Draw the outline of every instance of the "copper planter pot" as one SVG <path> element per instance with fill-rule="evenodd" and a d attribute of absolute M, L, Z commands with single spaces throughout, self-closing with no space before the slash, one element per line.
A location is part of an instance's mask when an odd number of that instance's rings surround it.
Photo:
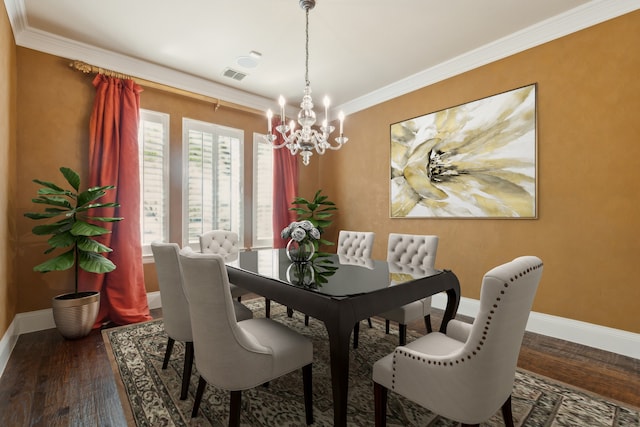
<path fill-rule="evenodd" d="M 53 315 L 56 326 L 58 330 L 65 339 L 75 339 L 84 337 L 90 333 L 95 323 L 98 314 L 100 302 L 100 293 L 97 291 L 88 291 L 76 294 L 72 293 L 59 295 L 53 298 L 52 303 Z"/>

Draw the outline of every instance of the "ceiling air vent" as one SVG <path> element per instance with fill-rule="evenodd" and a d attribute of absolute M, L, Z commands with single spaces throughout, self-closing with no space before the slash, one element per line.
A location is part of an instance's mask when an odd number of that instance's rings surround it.
<path fill-rule="evenodd" d="M 231 78 L 235 80 L 240 81 L 244 79 L 247 75 L 247 74 L 234 70 L 230 68 L 226 68 L 223 73 L 224 76 L 227 77 Z"/>

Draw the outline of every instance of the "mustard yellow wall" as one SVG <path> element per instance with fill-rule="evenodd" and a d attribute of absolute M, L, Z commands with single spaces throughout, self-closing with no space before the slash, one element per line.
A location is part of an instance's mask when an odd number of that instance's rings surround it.
<path fill-rule="evenodd" d="M 344 127 L 351 141 L 341 151 L 328 153 L 320 159 L 318 179 L 341 210 L 336 220 L 336 229 L 371 230 L 376 232 L 374 256 L 385 257 L 388 232 L 436 234 L 441 237 L 435 266 L 454 270 L 461 282 L 463 296 L 478 299 L 482 275 L 489 269 L 520 255 L 531 254 L 541 257 L 546 265 L 534 306 L 535 311 L 640 333 L 640 200 L 640 12 L 634 12 L 424 88 L 349 116 Z M 523 86 L 538 83 L 538 220 L 518 220 L 389 219 L 389 130 L 390 124 Z M 300 179 L 315 179 L 316 171 L 311 170 Z"/>
<path fill-rule="evenodd" d="M 39 186 L 31 182 L 33 177 L 62 183 L 59 166 L 71 166 L 83 176 L 87 175 L 89 119 L 95 92 L 92 83 L 93 76 L 71 70 L 68 66 L 70 60 L 19 47 L 17 51 L 18 78 L 18 185 L 23 191 L 18 195 L 16 220 L 19 234 L 17 263 L 18 299 L 17 313 L 49 308 L 51 297 L 72 289 L 72 276 L 70 271 L 41 274 L 32 271 L 33 266 L 43 261 L 46 245 L 41 237 L 33 236 L 30 231 L 36 223 L 23 217 L 23 213 L 34 209 L 30 201 Z M 265 132 L 264 116 L 221 107 L 216 111 L 212 104 L 144 87 L 141 96 L 141 108 L 170 113 L 170 183 L 170 199 L 171 241 L 181 244 L 182 154 L 182 116 L 245 130 L 245 169 L 251 172 L 253 132 Z M 146 290 L 150 292 L 158 290 L 154 264 L 144 264 Z M 251 178 L 246 174 L 247 191 L 244 195 L 247 209 L 251 210 Z M 250 220 L 245 223 L 247 245 L 251 243 Z"/>
<path fill-rule="evenodd" d="M 0 77 L 0 132 L 0 337 L 4 336 L 16 313 L 17 303 L 17 291 L 13 265 L 15 257 L 15 180 L 16 138 L 16 47 L 4 3 L 0 7 Z"/>
<path fill-rule="evenodd" d="M 536 254 L 545 261 L 545 273 L 534 306 L 536 311 L 640 333 L 639 309 L 640 205 L 636 200 L 640 184 L 640 121 L 638 117 L 640 54 L 640 12 L 634 12 L 348 116 L 345 126 L 351 141 L 342 150 L 313 157 L 311 166 L 301 167 L 300 194 L 309 198 L 318 187 L 341 207 L 331 234 L 335 237 L 339 228 L 375 230 L 377 234 L 374 256 L 384 257 L 388 232 L 434 233 L 442 237 L 436 266 L 451 269 L 459 276 L 465 297 L 478 298 L 481 276 L 490 268 L 522 254 Z M 499 220 L 389 219 L 389 126 L 393 123 L 532 83 L 538 83 L 538 220 Z M 18 47 L 3 38 L 0 51 L 3 55 L 2 71 L 17 66 L 17 116 L 11 114 L 14 98 L 0 93 L 0 121 L 9 121 L 9 126 L 0 128 L 0 150 L 11 153 L 11 124 L 17 120 L 17 179 L 12 181 L 10 172 L 0 172 L 10 193 L 12 184 L 25 191 L 15 197 L 17 235 L 16 286 L 11 286 L 11 272 L 6 273 L 8 285 L 0 284 L 0 306 L 7 314 L 0 322 L 12 317 L 12 313 L 49 308 L 51 296 L 69 289 L 70 278 L 34 274 L 31 269 L 43 256 L 44 245 L 29 234 L 33 223 L 23 218 L 22 213 L 31 208 L 32 178 L 56 179 L 58 166 L 69 165 L 84 174 L 88 137 L 88 116 L 94 94 L 90 77 L 67 69 L 68 60 Z M 210 106 L 146 89 L 141 98 L 143 108 L 159 110 L 173 109 L 171 127 L 172 153 L 172 201 L 180 194 L 179 175 L 181 129 L 175 120 L 182 115 L 245 129 L 245 144 L 251 143 L 253 131 L 264 132 L 264 118 L 241 112 L 212 111 Z M 158 290 L 152 264 L 144 266 L 148 291 Z M 10 226 L 0 240 L 12 249 Z M 6 21 L 0 20 L 0 33 L 3 37 L 11 32 Z M 178 202 L 172 202 L 172 225 L 181 221 L 176 213 Z M 0 260 L 0 275 L 3 267 L 10 271 L 10 262 Z M 12 200 L 0 198 L 0 210 Z M 10 296 L 17 286 L 19 296 Z M 1 85 L 12 84 L 3 77 Z M 181 241 L 174 233 L 170 240 Z M 244 160 L 249 170 L 250 158 Z"/>

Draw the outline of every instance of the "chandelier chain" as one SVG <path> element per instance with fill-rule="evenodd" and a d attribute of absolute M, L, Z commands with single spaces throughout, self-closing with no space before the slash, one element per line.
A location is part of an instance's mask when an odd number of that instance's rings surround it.
<path fill-rule="evenodd" d="M 305 34 L 306 34 L 305 57 L 305 82 L 306 86 L 310 86 L 309 75 L 309 19 L 309 10 L 307 7 L 306 12 L 306 30 Z"/>

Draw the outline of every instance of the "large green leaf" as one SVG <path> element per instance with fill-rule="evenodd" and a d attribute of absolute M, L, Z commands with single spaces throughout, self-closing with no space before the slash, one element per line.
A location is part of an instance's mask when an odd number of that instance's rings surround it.
<path fill-rule="evenodd" d="M 94 221 L 109 222 L 115 222 L 120 221 L 124 219 L 123 217 L 91 217 L 87 219 L 90 219 Z"/>
<path fill-rule="evenodd" d="M 115 202 L 111 202 L 109 203 L 98 203 L 88 204 L 77 208 L 77 212 L 84 212 L 90 210 L 90 209 L 99 208 L 119 207 L 120 205 L 121 204 Z"/>
<path fill-rule="evenodd" d="M 80 178 L 78 174 L 73 170 L 71 168 L 65 167 L 61 167 L 60 170 L 62 174 L 70 185 L 76 190 L 76 193 L 79 189 L 80 185 Z"/>
<path fill-rule="evenodd" d="M 101 187 L 94 187 L 96 188 L 86 190 L 82 192 L 78 195 L 78 207 L 83 207 L 93 201 L 98 199 L 107 193 Z"/>
<path fill-rule="evenodd" d="M 312 212 L 306 209 L 297 207 L 294 207 L 289 209 L 289 210 L 294 211 L 300 216 L 301 215 L 309 214 Z"/>
<path fill-rule="evenodd" d="M 40 225 L 33 227 L 32 232 L 36 235 L 40 235 L 57 234 L 65 232 L 71 229 L 72 220 L 68 218 L 64 220 L 56 222 L 56 223 Z"/>
<path fill-rule="evenodd" d="M 319 210 L 319 212 L 330 211 L 337 211 L 338 209 L 339 208 L 335 207 L 335 204 L 330 204 L 332 205 L 326 204 L 322 206 L 328 206 L 324 208 Z"/>
<path fill-rule="evenodd" d="M 54 206 L 64 207 L 72 210 L 72 207 L 69 201 L 68 197 L 43 193 L 41 188 L 39 192 L 39 197 L 32 199 L 32 202 L 38 204 L 48 204 Z"/>
<path fill-rule="evenodd" d="M 69 232 L 64 232 L 66 233 L 56 234 L 49 239 L 48 242 L 49 245 L 56 248 L 63 247 L 68 247 L 74 244 L 78 238 Z"/>
<path fill-rule="evenodd" d="M 34 267 L 34 271 L 40 272 L 61 271 L 66 270 L 70 268 L 74 265 L 74 251 L 73 249 L 46 261 Z"/>
<path fill-rule="evenodd" d="M 44 181 L 38 179 L 34 179 L 33 182 L 44 186 L 52 190 L 58 194 L 62 194 L 66 193 L 66 190 L 65 190 L 53 183 L 52 182 Z M 40 191 L 39 192 L 44 190 L 42 188 Z"/>
<path fill-rule="evenodd" d="M 43 219 L 52 218 L 60 215 L 62 213 L 58 212 L 40 212 L 42 213 L 34 212 L 26 212 L 28 213 L 24 213 L 24 216 L 31 219 Z"/>
<path fill-rule="evenodd" d="M 77 220 L 73 225 L 71 229 L 71 233 L 77 236 L 98 236 L 106 234 L 111 233 L 111 231 L 105 228 L 92 224 L 82 221 Z"/>
<path fill-rule="evenodd" d="M 79 250 L 87 252 L 100 253 L 112 252 L 112 249 L 101 243 L 97 241 L 87 237 L 83 236 L 79 236 L 77 239 L 78 247 Z"/>
<path fill-rule="evenodd" d="M 116 266 L 109 260 L 100 254 L 88 252 L 79 252 L 79 267 L 86 271 L 99 274 L 103 273 L 107 273 L 115 270 Z"/>
<path fill-rule="evenodd" d="M 330 218 L 333 214 L 332 213 L 328 213 L 317 211 L 319 212 L 315 212 L 315 218 L 320 219 Z"/>

